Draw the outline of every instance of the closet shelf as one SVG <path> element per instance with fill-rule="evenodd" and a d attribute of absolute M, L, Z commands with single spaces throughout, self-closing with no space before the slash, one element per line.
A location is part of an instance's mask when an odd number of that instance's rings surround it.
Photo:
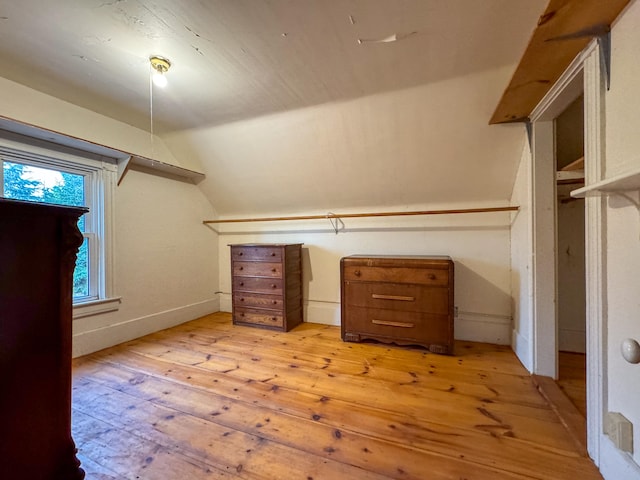
<path fill-rule="evenodd" d="M 572 191 L 571 196 L 575 198 L 583 198 L 587 196 L 600 195 L 611 193 L 640 190 L 640 168 L 632 171 L 603 180 Z"/>

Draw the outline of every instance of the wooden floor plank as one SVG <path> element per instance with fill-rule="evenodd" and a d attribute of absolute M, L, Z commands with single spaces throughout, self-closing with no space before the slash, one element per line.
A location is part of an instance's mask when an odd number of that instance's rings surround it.
<path fill-rule="evenodd" d="M 571 401 L 582 415 L 585 419 L 587 414 L 586 397 L 586 354 L 567 352 L 559 352 L 559 377 L 557 381 L 558 385 Z"/>
<path fill-rule="evenodd" d="M 243 358 L 204 352 L 164 345 L 156 341 L 143 340 L 128 343 L 127 348 L 138 353 L 164 359 L 172 363 L 195 366 L 249 381 L 256 381 L 299 390 L 331 398 L 343 399 L 347 398 L 367 406 L 384 409 L 390 404 L 396 409 L 398 398 L 405 413 L 420 419 L 426 414 L 431 417 L 453 420 L 493 431 L 539 442 L 546 441 L 553 445 L 564 440 L 563 435 L 548 435 L 556 428 L 561 434 L 562 428 L 552 410 L 504 402 L 498 399 L 466 396 L 458 394 L 455 382 L 447 383 L 447 389 L 434 389 L 421 385 L 420 381 L 390 383 L 371 378 L 358 377 L 340 372 L 328 373 L 308 370 L 286 362 L 282 363 L 273 362 L 263 363 L 258 357 L 250 356 Z M 543 429 L 537 428 L 541 418 L 555 422 Z M 532 396 L 539 395 L 532 388 Z"/>
<path fill-rule="evenodd" d="M 403 457 L 415 455 L 415 450 L 421 450 L 426 461 L 432 452 L 457 460 L 462 456 L 468 461 L 491 468 L 498 457 L 505 470 L 525 475 L 535 467 L 545 472 L 545 478 L 565 478 L 572 473 L 579 474 L 584 460 L 577 455 L 567 455 L 562 470 L 553 469 L 545 470 L 550 461 L 560 452 L 536 448 L 535 444 L 530 445 L 530 454 L 523 459 L 519 454 L 523 446 L 515 438 L 494 436 L 487 432 L 448 428 L 435 424 L 425 429 L 416 424 L 411 425 L 403 424 L 400 416 L 374 415 L 359 408 L 358 431 L 350 430 L 355 405 L 341 405 L 336 409 L 344 413 L 337 425 L 325 420 L 326 412 L 316 408 L 309 410 L 313 415 L 303 410 L 301 416 L 295 411 L 274 410 L 272 406 L 258 400 L 246 390 L 236 398 L 212 393 L 215 389 L 197 388 L 191 385 L 183 385 L 177 390 L 173 381 L 104 363 L 95 362 L 92 369 L 88 363 L 83 366 L 80 378 L 88 377 L 110 387 L 200 418 L 210 420 L 228 428 L 258 435 L 277 442 L 283 436 L 286 445 L 317 455 L 331 449 L 333 458 L 366 468 L 361 452 L 385 451 L 385 458 L 391 462 L 383 468 L 378 461 L 377 468 L 390 476 L 394 475 Z M 334 401 L 314 399 L 315 405 L 335 405 Z M 425 463 L 431 468 L 442 459 L 436 457 Z M 404 451 L 408 441 L 413 448 Z M 277 394 L 284 405 L 281 390 Z M 369 426 L 365 430 L 360 425 Z"/>
<path fill-rule="evenodd" d="M 232 326 L 229 314 L 215 314 L 74 361 L 74 437 L 91 478 L 212 478 L 391 479 L 528 479 L 601 478 L 591 461 L 578 453 L 573 442 L 547 402 L 540 396 L 512 352 L 503 347 L 457 341 L 454 356 L 433 355 L 417 348 L 372 344 L 346 344 L 339 339 L 339 328 L 306 323 L 287 333 Z"/>

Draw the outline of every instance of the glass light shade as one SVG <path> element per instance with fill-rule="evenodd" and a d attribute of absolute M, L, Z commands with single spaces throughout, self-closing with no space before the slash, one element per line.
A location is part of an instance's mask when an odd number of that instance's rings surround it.
<path fill-rule="evenodd" d="M 165 76 L 160 72 L 157 71 L 153 73 L 153 75 L 152 80 L 155 85 L 161 88 L 164 88 L 167 84 L 167 80 Z"/>

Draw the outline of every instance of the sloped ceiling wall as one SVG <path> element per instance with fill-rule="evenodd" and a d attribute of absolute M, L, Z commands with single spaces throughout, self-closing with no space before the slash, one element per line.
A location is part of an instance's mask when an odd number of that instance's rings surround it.
<path fill-rule="evenodd" d="M 458 203 L 505 202 L 510 196 L 518 160 L 525 140 L 523 125 L 489 126 L 487 121 L 511 74 L 513 65 L 407 89 L 265 116 L 215 127 L 188 130 L 163 136 L 167 146 L 185 165 L 205 171 L 206 178 L 200 185 L 221 216 L 276 213 L 322 213 L 348 208 L 380 209 Z"/>
<path fill-rule="evenodd" d="M 172 0 L 59 1 L 24 0 L 0 4 L 0 75 L 10 81 L 162 136 L 179 165 L 205 171 L 207 178 L 200 186 L 220 215 L 297 212 L 478 202 L 507 201 L 523 141 L 522 126 L 486 126 L 529 40 L 547 0 L 213 0 L 205 2 L 176 2 Z M 157 53 L 172 59 L 168 88 L 162 91 L 149 89 L 149 55 Z"/>

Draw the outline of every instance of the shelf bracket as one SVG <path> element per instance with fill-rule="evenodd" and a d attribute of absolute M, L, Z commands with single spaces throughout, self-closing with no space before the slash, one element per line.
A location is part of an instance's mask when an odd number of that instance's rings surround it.
<path fill-rule="evenodd" d="M 611 33 L 609 30 L 606 34 L 601 35 L 597 38 L 599 46 L 600 46 L 602 55 L 601 56 L 602 66 L 604 67 L 606 88 L 609 92 L 611 84 Z"/>
<path fill-rule="evenodd" d="M 118 160 L 117 165 L 117 186 L 119 186 L 127 172 L 128 172 L 132 157 L 130 155 L 125 158 Z"/>
<path fill-rule="evenodd" d="M 330 221 L 331 225 L 334 230 L 336 235 L 338 234 L 340 228 L 344 228 L 344 224 L 340 218 L 333 213 L 332 212 L 328 212 L 326 218 Z"/>

